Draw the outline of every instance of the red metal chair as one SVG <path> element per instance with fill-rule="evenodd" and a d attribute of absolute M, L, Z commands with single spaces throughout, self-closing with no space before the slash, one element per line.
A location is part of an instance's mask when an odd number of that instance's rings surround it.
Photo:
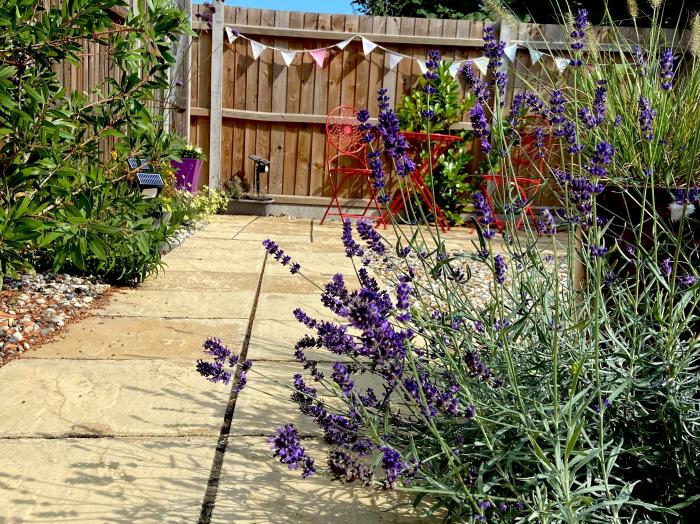
<path fill-rule="evenodd" d="M 545 157 L 539 155 L 534 128 L 538 126 L 544 127 L 549 125 L 541 119 L 534 117 L 526 117 L 524 126 L 519 130 L 520 144 L 514 148 L 510 156 L 510 160 L 515 177 L 505 176 L 501 173 L 484 175 L 481 180 L 487 185 L 483 192 L 491 208 L 495 210 L 493 196 L 501 193 L 505 200 L 514 193 L 527 202 L 522 208 L 521 215 L 515 227 L 520 229 L 528 215 L 535 225 L 536 217 L 531 204 L 533 198 L 539 191 L 544 180 L 542 176 L 546 161 Z M 545 140 L 545 151 L 550 150 L 553 140 L 551 133 L 547 132 Z M 496 218 L 495 226 L 501 229 L 505 226 L 504 222 Z M 489 192 L 488 185 L 492 186 Z"/>
<path fill-rule="evenodd" d="M 339 216 L 343 222 L 347 218 L 369 218 L 375 220 L 377 225 L 382 224 L 386 228 L 386 223 L 376 198 L 376 192 L 370 179 L 371 171 L 368 166 L 366 153 L 367 145 L 362 141 L 363 133 L 360 129 L 357 117 L 357 109 L 350 106 L 341 106 L 332 110 L 327 117 L 326 126 L 327 150 L 327 164 L 329 183 L 332 195 L 329 203 L 321 220 L 321 225 L 328 216 Z M 349 182 L 358 179 L 369 188 L 370 199 L 361 214 L 344 212 L 340 203 L 339 194 L 343 187 Z M 367 216 L 373 206 L 376 211 L 376 215 Z"/>

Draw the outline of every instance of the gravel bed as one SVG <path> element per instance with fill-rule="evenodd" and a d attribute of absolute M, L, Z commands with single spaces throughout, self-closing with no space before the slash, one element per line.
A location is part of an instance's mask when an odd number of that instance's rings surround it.
<path fill-rule="evenodd" d="M 207 221 L 201 221 L 188 225 L 186 228 L 179 231 L 172 237 L 161 245 L 161 255 L 167 254 L 179 246 L 198 231 L 206 227 L 210 223 Z"/>
<path fill-rule="evenodd" d="M 85 315 L 88 311 L 103 304 L 112 288 L 108 285 L 102 283 L 93 277 L 81 277 L 47 273 L 34 275 L 25 274 L 16 279 L 5 277 L 0 295 L 0 366 L 58 334 L 70 322 Z"/>
<path fill-rule="evenodd" d="M 465 280 L 461 283 L 463 292 L 476 309 L 486 308 L 492 300 L 492 288 L 494 284 L 494 277 L 493 272 L 487 263 L 475 260 L 474 255 L 474 250 L 453 250 L 446 253 L 452 259 L 448 265 L 458 276 L 460 272 L 465 276 Z M 393 290 L 397 283 L 397 276 L 394 269 L 404 269 L 409 265 L 415 269 L 414 286 L 420 288 L 429 288 L 432 277 L 426 273 L 421 262 L 415 254 L 410 254 L 405 258 L 401 258 L 392 250 L 388 250 L 385 255 L 370 254 L 371 263 L 369 267 L 375 277 L 383 285 Z M 513 261 L 503 253 L 507 260 L 508 268 L 503 286 L 507 286 L 512 283 Z M 560 257 L 559 270 L 561 282 L 567 282 L 566 257 Z M 424 299 L 428 297 L 431 307 L 442 310 L 446 307 L 424 293 Z M 547 261 L 547 269 L 553 271 L 554 261 Z M 456 285 L 461 285 L 452 278 L 449 283 Z M 466 278 L 469 273 L 471 278 Z"/>

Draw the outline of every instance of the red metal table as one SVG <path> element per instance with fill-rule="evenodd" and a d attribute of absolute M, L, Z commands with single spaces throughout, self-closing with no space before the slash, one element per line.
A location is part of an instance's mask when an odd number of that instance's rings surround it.
<path fill-rule="evenodd" d="M 435 218 L 436 222 L 444 233 L 449 229 L 449 225 L 438 205 L 434 200 L 432 192 L 424 180 L 429 173 L 431 168 L 436 168 L 439 157 L 447 151 L 451 145 L 462 140 L 459 136 L 432 133 L 412 132 L 402 132 L 409 144 L 411 159 L 416 163 L 416 168 L 405 181 L 400 182 L 401 186 L 389 205 L 385 218 L 388 214 L 395 215 L 405 208 L 407 200 L 414 192 L 419 195 Z M 430 153 L 421 159 L 421 153 L 425 151 L 430 147 Z"/>

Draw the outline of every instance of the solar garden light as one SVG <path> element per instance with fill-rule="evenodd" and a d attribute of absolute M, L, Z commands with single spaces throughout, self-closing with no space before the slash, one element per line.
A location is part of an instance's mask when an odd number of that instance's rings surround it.
<path fill-rule="evenodd" d="M 255 191 L 256 195 L 260 195 L 260 175 L 269 171 L 270 160 L 259 157 L 256 155 L 250 155 L 249 158 L 254 161 L 255 169 L 255 177 L 254 181 L 255 187 Z"/>
<path fill-rule="evenodd" d="M 138 170 L 135 175 L 138 187 L 144 199 L 148 199 L 155 198 L 163 188 L 164 184 L 161 174 L 155 172 L 146 159 L 137 159 L 131 156 L 127 160 L 130 170 Z"/>

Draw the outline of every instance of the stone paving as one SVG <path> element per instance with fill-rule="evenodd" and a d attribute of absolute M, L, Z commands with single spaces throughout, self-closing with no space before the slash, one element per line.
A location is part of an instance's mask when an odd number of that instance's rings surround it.
<path fill-rule="evenodd" d="M 107 522 L 326 523 L 341 518 L 345 523 L 418 522 L 407 509 L 393 509 L 398 502 L 392 495 L 348 486 L 320 477 L 304 481 L 272 459 L 266 437 L 280 424 L 295 422 L 306 436 L 305 446 L 313 451 L 324 447 L 317 430 L 299 415 L 280 382 L 291 382 L 294 342 L 303 331 L 290 314 L 295 307 L 303 306 L 311 312 L 321 312 L 316 288 L 265 257 L 260 241 L 270 236 L 301 263 L 312 281 L 323 282 L 333 273 L 351 271 L 351 263 L 343 256 L 339 223 L 322 226 L 310 220 L 215 216 L 211 224 L 164 258 L 167 269 L 138 288 L 116 294 L 107 308 L 70 328 L 65 337 L 29 353 L 0 370 L 0 524 L 27 522 Z M 194 362 L 201 354 L 202 341 L 211 336 L 219 336 L 231 349 L 245 347 L 257 373 L 250 375 L 248 386 L 232 404 L 229 387 L 209 384 L 194 372 Z M 229 438 L 219 439 L 227 417 L 227 403 L 232 414 Z M 449 237 L 460 245 L 473 236 L 460 231 Z"/>

